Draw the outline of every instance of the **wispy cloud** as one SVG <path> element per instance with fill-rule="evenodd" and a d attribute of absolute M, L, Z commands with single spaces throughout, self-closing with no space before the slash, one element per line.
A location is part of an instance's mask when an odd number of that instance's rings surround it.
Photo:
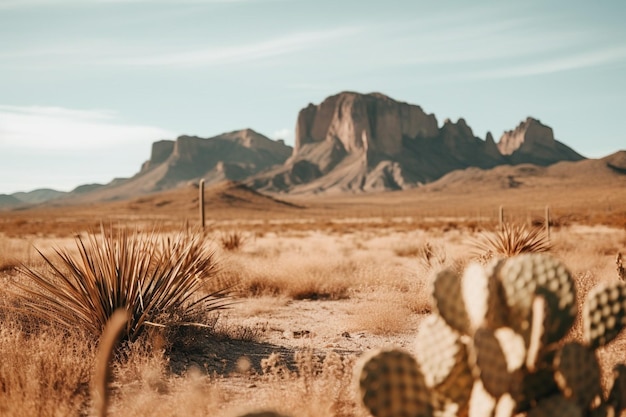
<path fill-rule="evenodd" d="M 344 28 L 328 30 L 294 33 L 263 41 L 249 43 L 230 46 L 223 46 L 211 47 L 190 51 L 124 58 L 111 61 L 110 64 L 137 66 L 152 66 L 201 67 L 255 61 L 266 58 L 276 57 L 315 47 L 336 39 L 349 37 L 358 34 L 362 29 L 355 27 Z"/>
<path fill-rule="evenodd" d="M 63 44 L 40 45 L 31 48 L 25 47 L 2 51 L 0 50 L 0 67 L 40 69 L 89 65 L 127 68 L 132 67 L 172 67 L 176 68 L 207 67 L 255 61 L 283 56 L 329 44 L 338 40 L 353 38 L 364 30 L 359 27 L 353 26 L 325 30 L 294 32 L 263 40 L 253 40 L 230 45 L 199 46 L 186 51 L 180 51 L 179 45 L 161 46 L 158 51 L 153 43 L 144 44 L 140 43 L 134 44 L 113 39 L 89 39 Z"/>
<path fill-rule="evenodd" d="M 522 77 L 547 74 L 586 68 L 603 66 L 621 62 L 626 62 L 626 46 L 616 46 L 566 55 L 557 58 L 541 59 L 534 59 L 534 62 L 525 62 L 519 65 L 496 68 L 467 74 L 467 78 L 482 79 L 497 79 Z"/>
<path fill-rule="evenodd" d="M 65 150 L 72 151 L 77 150 L 110 148 L 123 144 L 142 142 L 148 145 L 155 140 L 175 137 L 174 133 L 154 126 L 126 125 L 118 122 L 115 112 L 108 110 L 80 110 L 55 107 L 45 107 L 37 106 L 27 107 L 0 105 L 0 145 L 3 149 L 14 148 L 45 150 Z"/>

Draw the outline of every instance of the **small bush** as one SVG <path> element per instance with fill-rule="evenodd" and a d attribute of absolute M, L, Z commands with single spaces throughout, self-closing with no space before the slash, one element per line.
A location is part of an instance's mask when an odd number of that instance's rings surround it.
<path fill-rule="evenodd" d="M 472 242 L 473 246 L 476 248 L 478 257 L 482 259 L 489 259 L 495 256 L 509 257 L 524 253 L 531 253 L 546 252 L 551 249 L 551 244 L 544 230 L 539 228 L 530 228 L 524 225 L 508 224 L 506 222 L 498 232 L 489 234 L 484 234 Z"/>
<path fill-rule="evenodd" d="M 227 233 L 223 233 L 220 237 L 220 241 L 222 248 L 228 251 L 236 251 L 242 248 L 247 239 L 243 233 L 239 231 L 232 231 Z"/>
<path fill-rule="evenodd" d="M 67 328 L 80 328 L 97 337 L 114 311 L 121 308 L 128 312 L 129 318 L 123 337 L 134 341 L 141 333 L 146 325 L 163 326 L 187 321 L 191 317 L 224 308 L 228 302 L 222 290 L 201 296 L 197 295 L 205 282 L 216 274 L 216 264 L 213 252 L 209 251 L 201 234 L 184 232 L 170 238 L 155 232 L 147 233 L 125 229 L 106 233 L 103 227 L 100 234 L 89 233 L 86 238 L 76 237 L 77 257 L 66 250 L 56 250 L 54 256 L 48 257 L 39 252 L 48 269 L 36 270 L 26 266 L 21 266 L 20 271 L 29 279 L 25 282 L 17 284 L 22 291 L 16 294 L 24 298 L 24 308 L 47 321 L 59 323 Z"/>

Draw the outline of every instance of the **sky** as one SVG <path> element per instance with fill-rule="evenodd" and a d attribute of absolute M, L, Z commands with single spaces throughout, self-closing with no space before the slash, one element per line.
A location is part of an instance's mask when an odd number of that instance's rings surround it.
<path fill-rule="evenodd" d="M 249 127 L 271 138 L 293 143 L 295 124 L 299 109 L 342 91 L 380 92 L 398 100 L 421 106 L 424 111 L 436 114 L 440 127 L 445 119 L 464 118 L 477 136 L 484 139 L 489 130 L 496 140 L 530 115 L 553 128 L 556 138 L 587 157 L 603 157 L 626 147 L 626 24 L 626 1 L 535 0 L 519 1 L 325 0 L 0 0 L 0 194 L 44 188 L 68 191 L 81 184 L 100 183 L 134 175 L 149 157 L 152 142 L 185 134 L 206 137 Z"/>

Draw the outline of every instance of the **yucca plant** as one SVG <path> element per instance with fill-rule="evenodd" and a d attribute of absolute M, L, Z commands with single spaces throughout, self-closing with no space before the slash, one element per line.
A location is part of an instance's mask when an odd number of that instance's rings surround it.
<path fill-rule="evenodd" d="M 148 325 L 164 326 L 185 323 L 191 318 L 224 308 L 230 303 L 225 289 L 209 294 L 200 295 L 204 282 L 216 275 L 216 263 L 213 252 L 208 249 L 202 233 L 182 232 L 172 237 L 168 237 L 155 231 L 149 232 L 128 229 L 106 230 L 102 227 L 100 233 L 90 232 L 86 238 L 76 237 L 77 256 L 64 249 L 57 249 L 53 256 L 47 256 L 38 250 L 47 268 L 39 271 L 24 265 L 19 269 L 29 279 L 17 285 L 23 290 L 19 293 L 24 299 L 24 308 L 46 320 L 58 323 L 69 328 L 80 327 L 98 337 L 116 309 L 126 310 L 129 318 L 123 333 L 124 339 L 135 340 Z"/>
<path fill-rule="evenodd" d="M 489 234 L 484 234 L 471 242 L 476 250 L 479 258 L 488 260 L 494 256 L 503 257 L 510 257 L 524 253 L 533 253 L 546 252 L 551 249 L 551 244 L 549 239 L 546 234 L 544 229 L 517 224 L 503 223 L 501 228 L 497 232 Z"/>

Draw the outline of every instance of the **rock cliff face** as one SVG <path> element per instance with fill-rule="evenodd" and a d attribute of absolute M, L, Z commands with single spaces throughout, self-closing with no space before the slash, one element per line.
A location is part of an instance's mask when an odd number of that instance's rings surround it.
<path fill-rule="evenodd" d="M 554 139 L 553 130 L 530 117 L 513 131 L 505 132 L 499 142 L 495 142 L 490 132 L 484 141 L 476 136 L 463 118 L 455 122 L 446 119 L 440 129 L 434 115 L 426 113 L 418 106 L 400 102 L 378 93 L 364 94 L 345 92 L 329 97 L 318 105 L 310 104 L 299 113 L 296 125 L 295 147 L 292 155 L 283 166 L 256 176 L 249 180 L 250 185 L 260 190 L 296 193 L 375 191 L 405 189 L 433 181 L 454 170 L 470 167 L 489 168 L 505 164 L 532 163 L 546 165 L 563 160 L 578 160 L 584 158 Z"/>
<path fill-rule="evenodd" d="M 437 122 L 434 116 L 424 113 L 420 107 L 395 101 L 386 96 L 376 93 L 365 95 L 350 92 L 346 92 L 328 98 L 319 105 L 310 105 L 301 111 L 297 119 L 295 141 L 295 154 L 307 144 L 338 140 L 346 152 L 373 151 L 395 156 L 403 150 L 402 137 L 416 137 L 431 138 L 437 135 Z"/>
<path fill-rule="evenodd" d="M 584 159 L 581 155 L 559 142 L 555 140 L 552 128 L 543 125 L 539 120 L 529 117 L 525 121 L 521 122 L 514 130 L 504 132 L 497 145 L 501 154 L 509 157 L 511 163 L 517 164 L 522 163 L 532 163 L 540 165 L 547 165 L 564 160 L 575 161 Z"/>

